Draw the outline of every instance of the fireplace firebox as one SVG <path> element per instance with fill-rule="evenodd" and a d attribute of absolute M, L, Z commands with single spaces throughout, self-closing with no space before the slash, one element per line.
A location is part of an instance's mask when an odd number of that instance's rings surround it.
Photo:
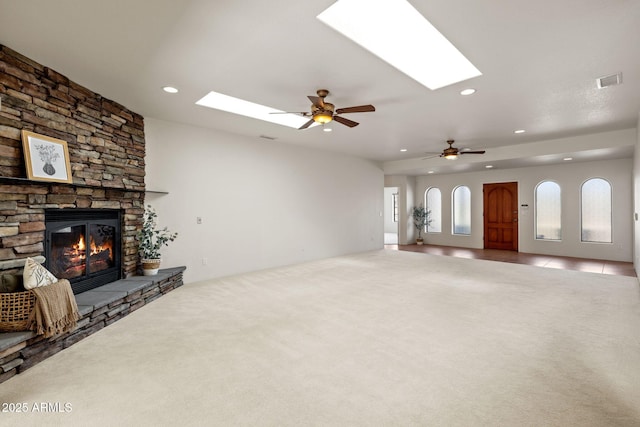
<path fill-rule="evenodd" d="M 55 277 L 68 279 L 75 295 L 117 280 L 121 278 L 121 214 L 120 210 L 96 209 L 56 209 L 45 211 L 45 266 Z"/>

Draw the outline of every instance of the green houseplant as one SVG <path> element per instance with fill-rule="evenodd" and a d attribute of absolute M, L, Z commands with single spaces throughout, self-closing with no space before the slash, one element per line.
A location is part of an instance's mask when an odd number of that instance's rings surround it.
<path fill-rule="evenodd" d="M 418 232 L 417 242 L 418 246 L 423 244 L 423 239 L 421 235 L 422 231 L 431 223 L 430 212 L 421 205 L 419 206 L 414 206 L 412 213 L 413 222 Z"/>
<path fill-rule="evenodd" d="M 164 246 L 166 246 L 177 238 L 178 233 L 169 232 L 167 227 L 158 230 L 157 223 L 157 214 L 150 204 L 144 211 L 142 229 L 138 232 L 139 252 L 144 275 L 153 275 L 157 274 L 161 260 L 160 249 Z"/>

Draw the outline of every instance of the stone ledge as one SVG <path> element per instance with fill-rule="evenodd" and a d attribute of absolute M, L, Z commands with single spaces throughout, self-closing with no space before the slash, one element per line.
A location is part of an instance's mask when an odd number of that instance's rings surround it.
<path fill-rule="evenodd" d="M 22 332 L 16 332 L 0 333 L 0 355 L 4 355 L 4 351 L 10 348 L 26 342 L 28 340 L 36 336 L 34 332 L 30 331 L 26 331 Z"/>
<path fill-rule="evenodd" d="M 160 270 L 156 276 L 133 276 L 126 279 L 122 279 L 76 295 L 76 301 L 80 310 L 82 315 L 96 310 L 143 289 L 150 288 L 175 275 L 184 271 L 186 267 L 173 268 Z"/>
<path fill-rule="evenodd" d="M 30 331 L 5 333 L 0 333 L 0 360 L 5 362 L 0 367 L 0 384 L 17 374 L 118 320 L 175 288 L 183 285 L 182 274 L 186 267 L 177 267 L 162 270 L 155 276 L 135 276 L 117 281 L 83 293 L 76 295 L 76 299 L 81 317 L 75 330 L 67 333 L 58 335 L 47 339 Z"/>
<path fill-rule="evenodd" d="M 8 260 L 0 261 L 0 270 L 8 270 L 14 268 L 23 268 L 26 261 L 26 257 L 24 258 L 19 258 Z M 44 264 L 45 260 L 44 256 L 37 256 L 31 257 L 40 264 Z"/>
<path fill-rule="evenodd" d="M 92 290 L 76 295 L 76 301 L 79 308 L 82 306 L 84 311 L 89 310 L 94 311 L 101 307 L 105 306 L 126 297 L 127 293 L 122 291 L 116 292 L 100 291 Z"/>

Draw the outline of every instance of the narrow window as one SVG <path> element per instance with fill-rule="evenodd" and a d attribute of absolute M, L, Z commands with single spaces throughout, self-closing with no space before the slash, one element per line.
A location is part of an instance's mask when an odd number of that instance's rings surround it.
<path fill-rule="evenodd" d="M 398 193 L 393 193 L 392 196 L 392 212 L 393 222 L 397 223 L 398 221 Z"/>
<path fill-rule="evenodd" d="M 432 188 L 428 189 L 425 195 L 425 204 L 427 211 L 430 211 L 430 217 L 431 221 L 426 230 L 429 233 L 441 233 L 441 192 L 439 188 Z"/>
<path fill-rule="evenodd" d="M 612 190 L 609 182 L 600 178 L 593 178 L 584 182 L 581 189 L 581 240 L 585 242 L 612 243 Z"/>
<path fill-rule="evenodd" d="M 453 234 L 466 235 L 471 235 L 471 194 L 470 189 L 466 186 L 459 186 L 454 189 L 453 194 Z"/>
<path fill-rule="evenodd" d="M 543 181 L 536 186 L 535 193 L 535 229 L 536 239 L 541 240 L 561 240 L 561 188 L 557 183 L 550 181 Z"/>

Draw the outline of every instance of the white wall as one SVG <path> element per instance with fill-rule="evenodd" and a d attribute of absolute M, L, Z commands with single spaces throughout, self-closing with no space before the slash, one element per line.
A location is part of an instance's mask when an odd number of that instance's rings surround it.
<path fill-rule="evenodd" d="M 383 197 L 384 177 L 380 165 L 361 159 L 270 141 L 227 134 L 217 131 L 146 118 L 145 127 L 147 148 L 146 189 L 168 191 L 169 195 L 147 195 L 147 204 L 152 204 L 159 214 L 159 224 L 179 233 L 178 239 L 163 250 L 163 267 L 186 265 L 185 281 L 189 282 L 356 252 L 383 248 Z M 202 224 L 196 224 L 196 217 L 202 217 Z"/>
<path fill-rule="evenodd" d="M 483 205 L 482 188 L 484 183 L 509 182 L 518 182 L 519 224 L 519 252 L 626 261 L 632 261 L 633 212 L 632 191 L 632 158 L 605 161 L 576 163 L 502 170 L 492 170 L 470 173 L 443 175 L 431 175 L 417 177 L 416 205 L 423 201 L 425 191 L 432 186 L 440 188 L 442 195 L 442 233 L 427 233 L 424 240 L 430 244 L 477 248 L 483 248 Z M 613 193 L 613 244 L 584 243 L 580 241 L 580 211 L 579 200 L 581 183 L 592 177 L 601 177 L 611 182 Z M 536 185 L 543 180 L 554 180 L 562 187 L 562 241 L 550 241 L 534 240 L 534 190 Z M 472 199 L 472 232 L 470 236 L 454 236 L 451 232 L 451 193 L 457 185 L 466 185 L 471 189 Z M 521 205 L 528 205 L 527 209 Z"/>

